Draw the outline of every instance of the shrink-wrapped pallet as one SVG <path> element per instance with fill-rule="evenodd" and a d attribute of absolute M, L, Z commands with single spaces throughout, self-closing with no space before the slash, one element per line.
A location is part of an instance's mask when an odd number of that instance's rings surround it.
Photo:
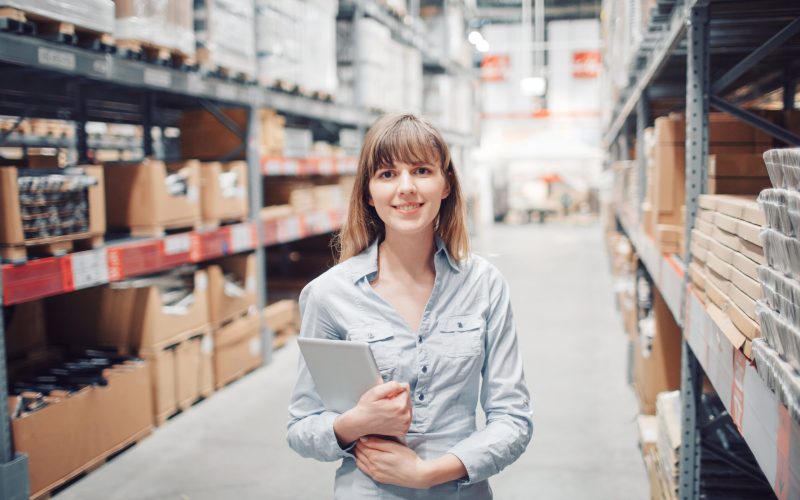
<path fill-rule="evenodd" d="M 0 0 L 0 8 L 9 7 L 17 9 L 29 15 L 28 17 L 35 20 L 36 16 L 55 21 L 73 24 L 77 27 L 101 33 L 112 33 L 114 29 L 114 2 L 110 0 Z"/>
<path fill-rule="evenodd" d="M 116 19 L 114 27 L 114 33 L 117 40 L 132 41 L 178 51 L 186 56 L 193 56 L 195 52 L 195 43 L 192 0 L 116 0 Z"/>
<path fill-rule="evenodd" d="M 231 76 L 243 76 L 247 79 L 254 79 L 256 74 L 255 11 L 253 0 L 195 0 L 194 23 L 197 42 L 197 58 L 201 66 L 214 71 L 218 70 Z"/>

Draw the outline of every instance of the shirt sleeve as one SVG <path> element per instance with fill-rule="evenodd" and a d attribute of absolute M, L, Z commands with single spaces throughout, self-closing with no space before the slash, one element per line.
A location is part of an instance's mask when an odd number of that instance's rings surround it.
<path fill-rule="evenodd" d="M 289 418 L 287 426 L 287 441 L 290 447 L 303 457 L 312 458 L 322 461 L 334 461 L 347 456 L 352 457 L 351 451 L 353 444 L 343 450 L 339 445 L 333 429 L 333 424 L 339 413 L 326 410 L 322 401 L 316 390 L 314 383 L 302 355 L 300 355 L 297 380 L 289 403 Z M 301 337 L 308 337 L 337 339 L 341 338 L 321 303 L 316 297 L 312 287 L 313 283 L 304 288 L 299 299 L 301 318 Z"/>
<path fill-rule="evenodd" d="M 486 426 L 454 446 L 449 452 L 459 458 L 467 470 L 468 478 L 459 482 L 462 486 L 482 481 L 497 473 L 518 459 L 525 450 L 532 436 L 533 426 L 529 392 L 524 377 L 522 360 L 519 353 L 508 287 L 504 279 L 498 275 L 490 295 L 489 316 L 487 320 L 486 355 L 482 369 L 481 404 L 486 416 Z"/>

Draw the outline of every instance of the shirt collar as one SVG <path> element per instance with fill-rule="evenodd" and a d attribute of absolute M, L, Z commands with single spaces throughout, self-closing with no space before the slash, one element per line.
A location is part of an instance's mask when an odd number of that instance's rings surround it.
<path fill-rule="evenodd" d="M 378 269 L 378 252 L 379 238 L 376 238 L 368 247 L 359 254 L 350 259 L 353 281 L 355 282 L 365 277 L 377 273 Z M 454 272 L 460 272 L 460 268 L 459 264 L 449 253 L 443 240 L 437 235 L 435 238 L 436 251 L 433 258 L 437 259 L 443 257 Z"/>

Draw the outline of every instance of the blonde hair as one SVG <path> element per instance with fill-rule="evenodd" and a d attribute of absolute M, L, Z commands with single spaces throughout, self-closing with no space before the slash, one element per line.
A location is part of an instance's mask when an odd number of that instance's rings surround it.
<path fill-rule="evenodd" d="M 442 202 L 435 226 L 435 232 L 443 241 L 449 254 L 460 262 L 469 256 L 469 240 L 466 225 L 466 211 L 457 173 L 452 162 L 448 146 L 437 129 L 426 120 L 411 114 L 394 113 L 381 116 L 368 131 L 359 157 L 356 178 L 345 223 L 333 242 L 338 253 L 340 262 L 359 254 L 377 238 L 384 239 L 384 224 L 373 207 L 369 205 L 369 182 L 379 168 L 399 162 L 415 165 L 419 164 L 438 165 L 450 188 L 450 193 Z"/>

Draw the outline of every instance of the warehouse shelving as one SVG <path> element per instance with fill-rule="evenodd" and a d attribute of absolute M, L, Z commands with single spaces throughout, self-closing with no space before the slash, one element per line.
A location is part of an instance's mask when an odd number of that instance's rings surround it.
<path fill-rule="evenodd" d="M 357 164 L 355 159 L 349 158 L 300 158 L 266 157 L 261 158 L 261 170 L 263 175 L 268 176 L 294 175 L 298 176 L 315 175 L 338 175 L 355 174 Z"/>
<path fill-rule="evenodd" d="M 644 127 L 652 123 L 649 108 L 652 101 L 663 95 L 685 101 L 686 121 L 686 260 L 690 261 L 691 230 L 697 209 L 697 200 L 707 184 L 708 116 L 710 107 L 729 113 L 789 144 L 800 145 L 800 138 L 733 104 L 746 101 L 732 91 L 740 89 L 747 98 L 784 88 L 784 108 L 794 109 L 796 42 L 786 44 L 800 29 L 800 10 L 795 2 L 747 2 L 716 0 L 679 0 L 674 2 L 658 2 L 659 9 L 672 4 L 670 16 L 658 16 L 651 21 L 650 36 L 635 55 L 629 84 L 612 104 L 612 113 L 605 128 L 604 143 L 615 159 L 628 159 L 629 145 L 628 135 L 636 134 L 637 147 L 642 148 Z M 683 330 L 681 385 L 683 433 L 678 487 L 681 499 L 700 498 L 700 449 L 701 431 L 698 427 L 696 409 L 699 405 L 703 371 L 718 393 L 779 499 L 800 497 L 800 426 L 758 375 L 754 367 L 720 330 L 691 289 L 681 263 L 673 256 L 662 255 L 637 223 L 642 198 L 624 207 L 615 207 L 619 220 Z M 644 162 L 639 162 L 639 192 L 642 197 L 646 183 Z"/>

